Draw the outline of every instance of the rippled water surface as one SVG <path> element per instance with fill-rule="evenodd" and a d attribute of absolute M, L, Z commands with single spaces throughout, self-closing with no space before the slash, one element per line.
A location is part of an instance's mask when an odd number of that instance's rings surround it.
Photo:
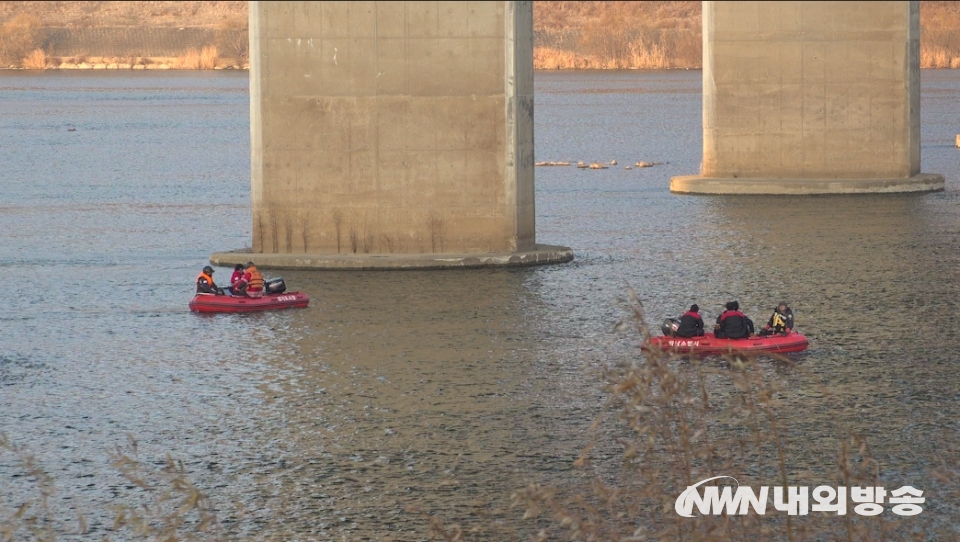
<path fill-rule="evenodd" d="M 309 309 L 255 315 L 202 317 L 186 311 L 195 276 L 211 252 L 250 245 L 248 92 L 246 73 L 0 73 L 0 266 L 8 293 L 0 315 L 0 431 L 30 450 L 55 480 L 57 529 L 69 537 L 81 512 L 96 535 L 112 524 L 111 505 L 139 498 L 108 462 L 111 450 L 136 438 L 140 460 L 159 464 L 167 452 L 183 460 L 188 474 L 216 502 L 230 538 L 417 540 L 425 538 L 428 521 L 414 511 L 433 512 L 466 525 L 479 521 L 477 504 L 506 505 L 510 491 L 531 480 L 554 484 L 566 478 L 603 400 L 598 385 L 584 369 L 634 354 L 636 338 L 610 332 L 623 312 L 617 301 L 628 284 L 637 289 L 653 319 L 675 314 L 697 301 L 711 320 L 730 297 L 760 322 L 778 300 L 789 300 L 812 348 L 797 358 L 803 370 L 772 373 L 789 391 L 783 399 L 795 470 L 836 454 L 836 420 L 868 436 L 888 475 L 909 479 L 928 471 L 938 454 L 936 438 L 957 442 L 960 337 L 954 324 L 960 290 L 960 153 L 952 144 L 960 128 L 960 70 L 922 72 L 923 171 L 946 174 L 946 192 L 923 195 L 788 197 L 695 197 L 669 194 L 668 177 L 697 172 L 700 156 L 700 72 L 537 73 L 536 159 L 620 162 L 608 171 L 537 168 L 537 241 L 574 247 L 576 261 L 567 265 L 520 270 L 341 273 L 283 272 L 287 284 L 312 296 Z M 17 504 L 33 491 L 8 455 L 0 455 L 0 507 Z M 647 169 L 623 170 L 638 159 L 665 164 Z M 938 518 L 938 503 L 931 498 L 925 518 Z M 829 403 L 819 398 L 821 385 L 831 393 Z"/>

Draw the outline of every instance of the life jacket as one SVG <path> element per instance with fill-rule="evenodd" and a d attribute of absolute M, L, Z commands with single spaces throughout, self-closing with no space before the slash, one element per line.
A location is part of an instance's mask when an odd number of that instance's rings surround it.
<path fill-rule="evenodd" d="M 257 270 L 255 266 L 249 266 L 246 271 L 249 275 L 247 291 L 254 292 L 259 292 L 263 290 L 264 282 L 263 275 Z"/>
<path fill-rule="evenodd" d="M 773 323 L 772 327 L 778 330 L 782 330 L 786 328 L 786 319 L 779 312 L 775 312 L 772 318 Z"/>
<path fill-rule="evenodd" d="M 197 291 L 199 293 L 215 293 L 213 287 L 214 283 L 212 277 L 202 272 L 198 276 L 196 281 Z M 202 284 L 201 281 L 205 281 L 205 284 Z"/>

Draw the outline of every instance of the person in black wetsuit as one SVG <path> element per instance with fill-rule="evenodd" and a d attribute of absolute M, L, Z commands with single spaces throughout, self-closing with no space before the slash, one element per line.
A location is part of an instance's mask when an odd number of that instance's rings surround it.
<path fill-rule="evenodd" d="M 679 326 L 676 332 L 676 336 L 686 338 L 696 337 L 704 335 L 704 324 L 699 312 L 699 308 L 697 304 L 693 304 L 688 311 L 681 316 L 679 320 Z"/>
<path fill-rule="evenodd" d="M 214 273 L 214 269 L 210 266 L 205 266 L 200 274 L 197 278 L 196 285 L 196 289 L 197 293 L 201 293 L 223 295 L 223 290 L 218 287 L 214 282 L 212 277 Z"/>
<path fill-rule="evenodd" d="M 760 333 L 761 337 L 777 333 L 785 335 L 789 334 L 793 330 L 794 324 L 794 317 L 791 309 L 787 306 L 786 302 L 781 302 L 774 311 L 765 327 Z"/>
<path fill-rule="evenodd" d="M 746 315 L 739 311 L 739 303 L 736 301 L 732 301 L 725 304 L 726 309 L 717 319 L 717 323 L 715 326 L 715 336 L 718 338 L 725 338 L 734 339 L 747 338 L 754 333 L 754 324 Z"/>

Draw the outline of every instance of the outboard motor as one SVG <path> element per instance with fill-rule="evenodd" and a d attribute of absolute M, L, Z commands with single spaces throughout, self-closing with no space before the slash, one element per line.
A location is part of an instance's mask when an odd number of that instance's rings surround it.
<path fill-rule="evenodd" d="M 675 336 L 680 324 L 679 320 L 673 318 L 665 319 L 661 325 L 661 332 L 666 336 Z"/>
<path fill-rule="evenodd" d="M 264 292 L 267 294 L 276 294 L 283 293 L 286 289 L 284 281 L 282 277 L 279 277 L 265 281 L 264 286 Z"/>

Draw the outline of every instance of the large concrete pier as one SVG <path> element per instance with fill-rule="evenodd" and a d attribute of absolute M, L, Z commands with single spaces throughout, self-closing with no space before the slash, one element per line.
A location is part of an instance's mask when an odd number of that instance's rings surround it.
<path fill-rule="evenodd" d="M 278 267 L 356 268 L 421 267 L 422 261 L 455 262 L 454 266 L 523 265 L 571 261 L 570 248 L 537 246 L 535 235 L 533 144 L 532 4 L 528 2 L 250 2 L 251 69 L 252 251 L 216 253 L 211 260 L 224 265 L 249 259 Z"/>
<path fill-rule="evenodd" d="M 700 174 L 670 179 L 673 192 L 721 194 L 798 194 L 931 191 L 945 188 L 942 175 L 920 173 L 919 30 L 919 3 L 915 1 L 857 2 L 720 2 L 703 2 L 704 63 L 703 74 L 703 159 Z"/>

